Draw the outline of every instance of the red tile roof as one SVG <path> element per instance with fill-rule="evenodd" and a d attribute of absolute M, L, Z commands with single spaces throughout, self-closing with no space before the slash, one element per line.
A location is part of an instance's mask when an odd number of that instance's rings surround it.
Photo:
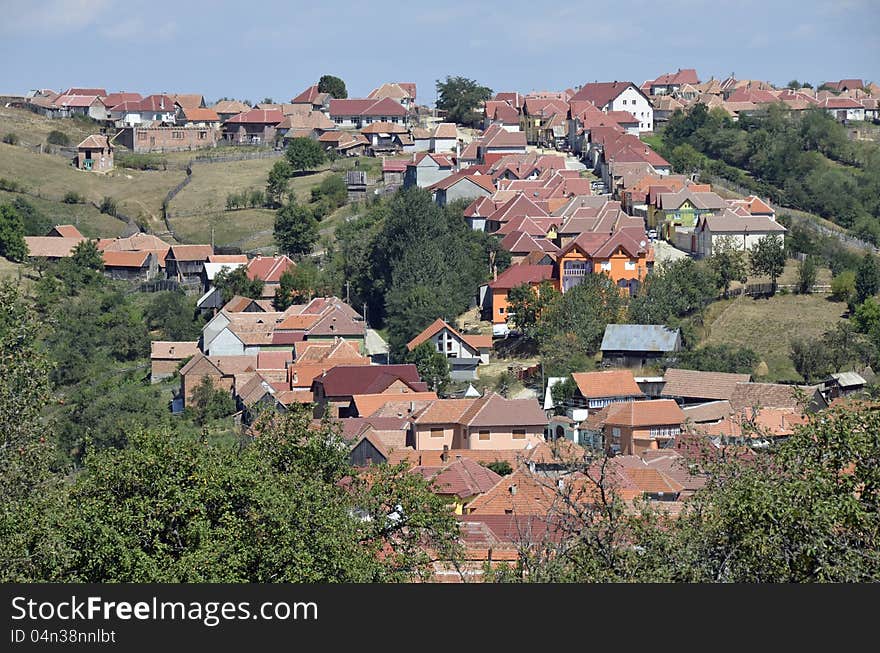
<path fill-rule="evenodd" d="M 616 82 L 589 83 L 584 85 L 571 99 L 572 102 L 579 101 L 588 101 L 592 103 L 600 109 L 616 98 L 628 88 L 631 87 L 638 89 L 632 82 Z"/>
<path fill-rule="evenodd" d="M 416 366 L 411 364 L 393 365 L 338 366 L 329 370 L 323 375 L 315 378 L 313 383 L 322 385 L 326 396 L 334 397 L 381 393 L 397 380 L 402 380 L 413 392 L 427 392 L 427 385 L 421 381 Z M 402 393 L 398 395 L 401 400 L 406 400 L 408 393 Z"/>
<path fill-rule="evenodd" d="M 499 277 L 487 285 L 493 289 L 511 289 L 526 283 L 533 284 L 537 284 L 542 281 L 551 279 L 553 272 L 553 266 L 547 265 L 512 265 L 498 276 Z"/>
<path fill-rule="evenodd" d="M 280 283 L 280 279 L 284 272 L 291 268 L 295 267 L 294 263 L 287 255 L 280 255 L 278 256 L 258 256 L 248 261 L 247 268 L 247 275 L 250 280 L 259 279 L 266 283 Z"/>
<path fill-rule="evenodd" d="M 387 97 L 380 99 L 331 99 L 329 106 L 329 115 L 334 116 L 381 116 L 402 117 L 406 115 L 406 109 L 396 101 Z"/>
<path fill-rule="evenodd" d="M 408 351 L 411 351 L 445 328 L 456 337 L 478 351 L 481 348 L 492 348 L 492 336 L 468 335 L 463 335 L 442 319 L 437 318 L 434 322 L 407 344 Z"/>
<path fill-rule="evenodd" d="M 411 471 L 421 474 L 434 483 L 436 493 L 446 495 L 455 495 L 462 499 L 466 499 L 486 492 L 499 482 L 502 477 L 490 469 L 469 458 L 460 457 L 455 459 L 444 467 L 438 470 L 433 467 L 416 467 Z"/>

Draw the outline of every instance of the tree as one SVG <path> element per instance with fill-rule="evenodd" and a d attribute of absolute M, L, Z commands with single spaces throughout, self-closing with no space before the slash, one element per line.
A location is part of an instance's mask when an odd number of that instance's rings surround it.
<path fill-rule="evenodd" d="M 97 241 L 93 240 L 86 240 L 77 244 L 72 250 L 71 259 L 74 264 L 80 267 L 96 271 L 104 271 L 104 262 L 103 257 L 97 246 Z"/>
<path fill-rule="evenodd" d="M 274 296 L 273 303 L 276 309 L 282 311 L 294 304 L 307 302 L 317 295 L 329 294 L 329 289 L 326 284 L 322 270 L 313 262 L 309 260 L 303 260 L 294 267 L 285 271 L 280 278 L 280 285 Z"/>
<path fill-rule="evenodd" d="M 115 199 L 109 196 L 105 196 L 102 200 L 99 208 L 100 212 L 109 215 L 116 216 L 118 211 L 117 203 Z"/>
<path fill-rule="evenodd" d="M 759 362 L 757 354 L 749 348 L 740 348 L 727 344 L 708 345 L 689 351 L 678 353 L 675 358 L 676 367 L 703 371 L 751 374 Z"/>
<path fill-rule="evenodd" d="M 536 329 L 536 337 L 542 352 L 557 337 L 563 334 L 574 336 L 575 349 L 568 352 L 570 356 L 579 353 L 588 356 L 598 351 L 607 324 L 619 322 L 623 316 L 626 302 L 616 284 L 607 275 L 595 274 L 586 276 L 580 284 L 569 289 L 556 301 L 543 311 Z"/>
<path fill-rule="evenodd" d="M 635 324 L 663 324 L 674 327 L 680 318 L 699 313 L 713 300 L 717 297 L 717 292 L 711 271 L 704 262 L 698 262 L 690 258 L 683 258 L 675 261 L 667 262 L 656 266 L 652 273 L 648 275 L 636 296 L 631 299 L 629 307 L 629 321 Z"/>
<path fill-rule="evenodd" d="M 318 142 L 309 138 L 303 137 L 291 139 L 286 151 L 286 157 L 291 169 L 295 172 L 310 170 L 318 167 L 326 161 L 326 153 Z"/>
<path fill-rule="evenodd" d="M 856 272 L 855 285 L 855 300 L 857 304 L 864 302 L 867 298 L 876 295 L 880 286 L 880 270 L 873 255 L 866 253 L 861 262 Z"/>
<path fill-rule="evenodd" d="M 157 329 L 161 331 L 163 339 L 173 341 L 186 341 L 197 340 L 201 332 L 201 324 L 194 319 L 195 307 L 183 292 L 177 291 L 163 292 L 154 294 L 150 303 L 145 310 L 145 317 L 150 330 Z"/>
<path fill-rule="evenodd" d="M 420 378 L 425 381 L 430 389 L 440 393 L 445 392 L 450 382 L 450 367 L 447 357 L 436 349 L 432 341 L 428 340 L 408 352 L 405 358 L 406 362 L 415 364 L 418 370 Z"/>
<path fill-rule="evenodd" d="M 210 421 L 228 416 L 235 412 L 236 408 L 235 401 L 228 390 L 215 387 L 211 377 L 205 376 L 199 384 L 193 389 L 191 398 L 187 402 L 187 409 L 191 411 L 197 424 L 203 425 Z"/>
<path fill-rule="evenodd" d="M 798 268 L 798 276 L 797 291 L 802 294 L 810 294 L 817 278 L 818 266 L 816 257 L 808 255 L 804 260 L 800 261 Z"/>
<path fill-rule="evenodd" d="M 688 143 L 684 143 L 675 147 L 670 154 L 669 158 L 669 162 L 678 174 L 689 174 L 701 171 L 706 167 L 706 157 Z"/>
<path fill-rule="evenodd" d="M 318 92 L 323 93 L 329 93 L 334 99 L 346 99 L 348 96 L 345 83 L 341 78 L 331 75 L 325 74 L 320 79 L 318 83 Z"/>
<path fill-rule="evenodd" d="M 829 365 L 829 359 L 825 344 L 821 338 L 811 339 L 795 338 L 790 342 L 790 357 L 797 371 L 808 383 L 818 379 L 822 379 L 827 376 Z"/>
<path fill-rule="evenodd" d="M 856 294 L 855 285 L 856 287 L 856 271 L 846 269 L 834 276 L 831 283 L 831 296 L 836 301 L 844 301 L 848 303 L 854 302 Z"/>
<path fill-rule="evenodd" d="M 822 338 L 827 353 L 829 364 L 835 373 L 842 371 L 848 366 L 856 362 L 865 364 L 872 358 L 873 352 L 870 344 L 863 334 L 858 333 L 852 323 L 844 320 L 837 323 L 835 327 L 826 331 Z"/>
<path fill-rule="evenodd" d="M 526 338 L 533 339 L 537 332 L 537 327 L 542 313 L 559 299 L 560 294 L 549 281 L 544 281 L 537 287 L 525 284 L 512 288 L 508 294 L 509 313 L 513 315 L 513 324 Z"/>
<path fill-rule="evenodd" d="M 51 526 L 56 514 L 56 496 L 64 487 L 61 475 L 52 474 L 51 465 L 55 456 L 54 440 L 51 436 L 53 424 L 43 418 L 44 408 L 51 398 L 49 375 L 51 364 L 36 338 L 45 327 L 10 281 L 0 283 L 0 582 L 24 582 L 39 577 L 49 580 L 56 574 L 55 559 L 66 551 L 63 539 Z"/>
<path fill-rule="evenodd" d="M 444 81 L 436 81 L 438 96 L 436 107 L 447 112 L 447 119 L 452 122 L 469 125 L 476 125 L 481 117 L 477 110 L 492 94 L 492 89 L 480 85 L 474 80 L 459 76 L 447 76 Z"/>
<path fill-rule="evenodd" d="M 58 130 L 53 130 L 48 133 L 47 138 L 47 143 L 62 146 L 66 146 L 70 145 L 70 139 L 68 135 Z"/>
<path fill-rule="evenodd" d="M 230 301 L 235 295 L 255 299 L 259 299 L 262 295 L 264 284 L 259 278 L 252 279 L 248 277 L 246 266 L 239 266 L 234 268 L 224 265 L 215 275 L 213 285 L 221 290 L 224 303 Z"/>
<path fill-rule="evenodd" d="M 318 238 L 318 223 L 309 207 L 289 203 L 277 211 L 274 226 L 274 235 L 276 243 L 282 252 L 291 255 L 307 254 L 311 252 L 314 244 Z"/>
<path fill-rule="evenodd" d="M 776 235 L 768 235 L 758 240 L 752 247 L 750 251 L 750 266 L 753 273 L 771 277 L 771 294 L 775 294 L 776 290 L 778 277 L 783 273 L 785 266 L 785 260 L 784 242 L 782 238 Z"/>
<path fill-rule="evenodd" d="M 23 262 L 28 254 L 28 248 L 24 238 L 25 232 L 23 222 L 18 212 L 9 204 L 0 205 L 0 255 L 14 262 Z"/>
<path fill-rule="evenodd" d="M 275 162 L 269 173 L 267 181 L 266 196 L 268 201 L 272 207 L 276 208 L 283 205 L 288 194 L 289 186 L 289 179 L 294 175 L 294 170 L 289 161 L 285 158 Z"/>
<path fill-rule="evenodd" d="M 745 253 L 739 249 L 732 237 L 723 237 L 713 241 L 712 253 L 708 260 L 708 265 L 714 276 L 716 286 L 727 298 L 730 285 L 734 280 L 744 284 L 747 278 Z"/>

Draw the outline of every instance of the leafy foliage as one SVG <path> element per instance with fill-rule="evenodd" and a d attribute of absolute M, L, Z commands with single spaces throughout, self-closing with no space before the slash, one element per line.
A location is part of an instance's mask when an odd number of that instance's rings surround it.
<path fill-rule="evenodd" d="M 541 317 L 545 310 L 559 300 L 560 293 L 554 288 L 550 282 L 544 281 L 536 288 L 528 284 L 523 284 L 510 290 L 508 296 L 509 312 L 513 315 L 512 320 L 514 327 L 521 332 L 524 337 L 534 339 L 538 332 L 538 325 Z"/>
<path fill-rule="evenodd" d="M 194 319 L 195 307 L 183 292 L 172 291 L 155 293 L 144 312 L 144 316 L 150 330 L 160 330 L 162 335 L 161 339 L 173 341 L 193 341 L 198 339 L 201 334 L 201 321 Z"/>
<path fill-rule="evenodd" d="M 250 279 L 247 274 L 247 270 L 245 266 L 239 266 L 234 268 L 224 266 L 215 275 L 213 282 L 214 287 L 219 288 L 222 292 L 224 303 L 230 301 L 235 295 L 246 297 L 253 299 L 259 299 L 262 295 L 264 283 L 258 278 Z"/>
<path fill-rule="evenodd" d="M 309 138 L 302 137 L 291 139 L 286 151 L 286 157 L 291 169 L 295 172 L 314 169 L 323 164 L 326 160 L 326 155 L 320 144 L 316 141 Z"/>
<path fill-rule="evenodd" d="M 12 261 L 19 262 L 24 261 L 28 254 L 28 248 L 24 239 L 25 231 L 23 222 L 18 212 L 11 204 L 0 205 L 0 255 Z"/>
<path fill-rule="evenodd" d="M 723 344 L 721 345 L 707 345 L 690 351 L 682 352 L 676 355 L 675 366 L 680 368 L 715 372 L 723 372 L 747 374 L 751 374 L 759 362 L 758 356 L 753 350 L 746 348 L 738 348 L 732 345 Z"/>
<path fill-rule="evenodd" d="M 737 245 L 731 237 L 723 237 L 713 241 L 712 253 L 708 260 L 709 267 L 715 277 L 716 288 L 723 291 L 725 298 L 728 294 L 729 288 L 733 280 L 744 284 L 747 278 L 745 253 Z"/>
<path fill-rule="evenodd" d="M 311 209 L 307 206 L 301 206 L 291 202 L 277 211 L 274 226 L 274 237 L 279 248 L 288 255 L 309 254 L 318 238 L 318 223 Z"/>
<path fill-rule="evenodd" d="M 65 133 L 59 130 L 53 130 L 48 133 L 47 138 L 47 143 L 62 146 L 70 146 L 70 137 Z"/>
<path fill-rule="evenodd" d="M 315 296 L 332 294 L 332 292 L 324 273 L 315 263 L 309 260 L 302 260 L 294 267 L 284 272 L 280 279 L 280 284 L 273 299 L 273 303 L 276 310 L 282 311 L 291 305 L 301 303 L 306 303 Z"/>
<path fill-rule="evenodd" d="M 415 364 L 418 370 L 420 378 L 425 381 L 430 389 L 440 393 L 445 392 L 450 382 L 450 367 L 447 357 L 436 349 L 432 341 L 428 340 L 422 343 L 406 354 L 405 362 Z"/>
<path fill-rule="evenodd" d="M 436 89 L 439 95 L 435 106 L 439 109 L 447 111 L 447 119 L 452 122 L 468 125 L 476 125 L 480 119 L 480 115 L 477 110 L 482 104 L 492 96 L 492 89 L 480 85 L 474 80 L 459 76 L 447 76 L 444 81 L 436 81 Z"/>
<path fill-rule="evenodd" d="M 766 275 L 770 277 L 773 290 L 775 292 L 778 278 L 784 270 L 786 260 L 782 238 L 775 235 L 769 235 L 758 240 L 749 251 L 750 266 L 753 273 Z"/>
<path fill-rule="evenodd" d="M 187 410 L 191 411 L 196 423 L 203 425 L 211 421 L 231 415 L 236 409 L 236 404 L 229 390 L 215 387 L 211 377 L 205 376 L 197 386 L 193 389 L 191 397 L 187 400 Z"/>
<path fill-rule="evenodd" d="M 318 83 L 318 91 L 321 93 L 329 93 L 334 99 L 346 99 L 348 96 L 345 82 L 340 78 L 336 76 L 325 74 L 320 79 Z"/>

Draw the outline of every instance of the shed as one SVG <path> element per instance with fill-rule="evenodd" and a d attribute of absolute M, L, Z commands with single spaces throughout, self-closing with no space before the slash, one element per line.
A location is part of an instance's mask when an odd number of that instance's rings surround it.
<path fill-rule="evenodd" d="M 681 349 L 680 329 L 670 329 L 663 325 L 608 324 L 606 328 L 601 346 L 603 361 L 612 365 L 637 367 L 646 365 Z"/>

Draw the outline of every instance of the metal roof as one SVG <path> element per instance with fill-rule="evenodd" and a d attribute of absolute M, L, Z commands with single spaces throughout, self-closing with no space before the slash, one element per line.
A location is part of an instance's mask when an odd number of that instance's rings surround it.
<path fill-rule="evenodd" d="M 679 337 L 679 329 L 671 330 L 662 325 L 608 324 L 606 328 L 601 347 L 602 351 L 666 352 L 675 350 Z"/>

